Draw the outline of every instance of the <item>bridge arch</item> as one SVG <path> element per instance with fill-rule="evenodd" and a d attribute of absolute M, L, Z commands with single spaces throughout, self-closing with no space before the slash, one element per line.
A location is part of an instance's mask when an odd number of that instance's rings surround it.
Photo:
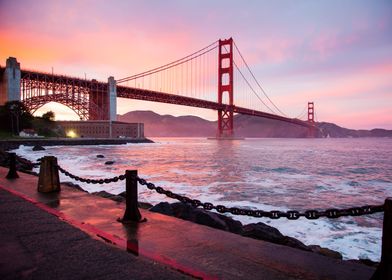
<path fill-rule="evenodd" d="M 29 111 L 33 114 L 41 107 L 48 103 L 53 102 L 59 103 L 69 108 L 76 113 L 81 120 L 89 120 L 91 111 L 98 112 L 102 111 L 96 104 L 90 101 L 87 97 L 78 95 L 72 95 L 61 93 L 57 93 L 55 94 L 51 94 L 31 97 L 23 100 L 22 101 L 26 106 Z"/>
<path fill-rule="evenodd" d="M 108 119 L 109 107 L 108 84 L 99 82 L 95 80 L 88 81 L 82 79 L 59 75 L 51 75 L 47 73 L 34 72 L 22 70 L 20 81 L 20 99 L 26 106 L 31 113 L 35 112 L 44 105 L 50 102 L 56 102 L 66 106 L 75 112 L 81 120 L 103 120 Z"/>

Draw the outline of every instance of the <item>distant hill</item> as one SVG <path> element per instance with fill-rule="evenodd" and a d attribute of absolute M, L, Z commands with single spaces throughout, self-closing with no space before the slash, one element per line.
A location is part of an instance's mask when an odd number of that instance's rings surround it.
<path fill-rule="evenodd" d="M 215 135 L 216 128 L 215 126 L 215 122 L 208 121 L 195 116 L 184 116 L 176 117 L 169 115 L 160 115 L 151 111 L 132 111 L 122 115 L 118 115 L 118 120 L 125 122 L 140 122 L 144 123 L 145 137 L 206 137 Z"/>
<path fill-rule="evenodd" d="M 183 116 L 175 117 L 171 115 L 160 115 L 151 111 L 132 111 L 122 115 L 118 115 L 118 120 L 125 122 L 141 122 L 145 124 L 145 135 L 148 137 L 212 137 L 216 135 L 217 125 L 217 121 L 210 121 L 194 116 Z M 264 137 L 287 138 L 302 138 L 307 136 L 307 128 L 279 121 L 244 115 L 234 115 L 234 127 L 236 136 L 243 137 Z M 317 137 L 331 137 L 335 138 L 352 137 L 392 137 L 392 130 L 379 129 L 367 130 L 356 130 L 344 128 L 332 123 L 321 122 L 316 124 L 320 129 Z"/>

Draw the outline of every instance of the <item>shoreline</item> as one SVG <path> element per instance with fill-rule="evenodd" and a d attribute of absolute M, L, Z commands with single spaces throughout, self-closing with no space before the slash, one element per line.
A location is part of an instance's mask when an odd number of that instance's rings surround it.
<path fill-rule="evenodd" d="M 261 240 L 313 253 L 317 255 L 321 255 L 350 263 L 359 263 L 367 266 L 376 268 L 379 262 L 368 259 L 344 259 L 340 252 L 324 247 L 317 245 L 306 245 L 299 240 L 293 237 L 281 234 L 279 230 L 262 222 L 246 224 L 244 224 L 232 217 L 198 208 L 181 202 L 161 202 L 155 205 L 147 202 L 139 201 L 139 208 L 158 213 L 189 221 L 193 223 L 204 225 L 215 229 L 233 233 L 242 236 L 257 240 Z M 89 192 L 82 188 L 79 184 L 64 180 L 61 184 L 82 192 L 108 199 L 121 203 L 125 203 L 126 196 L 125 192 L 115 195 L 103 190 L 95 192 Z M 18 172 L 20 172 L 35 176 L 39 176 L 39 174 L 31 170 L 27 170 L 23 168 L 18 168 Z"/>
<path fill-rule="evenodd" d="M 27 138 L 25 139 L 8 139 L 0 140 L 0 150 L 6 151 L 16 149 L 21 145 L 30 146 L 63 146 L 86 145 L 124 145 L 130 143 L 153 143 L 155 142 L 147 138 L 135 139 L 126 139 L 96 138 L 42 138 L 38 139 L 34 138 Z"/>

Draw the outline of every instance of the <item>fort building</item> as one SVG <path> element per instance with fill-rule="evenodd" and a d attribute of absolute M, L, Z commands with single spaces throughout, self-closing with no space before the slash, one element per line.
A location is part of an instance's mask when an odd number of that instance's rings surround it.
<path fill-rule="evenodd" d="M 144 135 L 144 123 L 128 123 L 116 121 L 102 120 L 91 120 L 86 121 L 56 121 L 63 129 L 67 137 L 76 138 L 124 138 L 141 139 L 145 138 Z"/>

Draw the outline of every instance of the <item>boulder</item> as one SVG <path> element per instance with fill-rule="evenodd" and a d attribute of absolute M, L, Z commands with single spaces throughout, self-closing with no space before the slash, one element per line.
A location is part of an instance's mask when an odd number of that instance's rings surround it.
<path fill-rule="evenodd" d="M 174 213 L 172 205 L 167 202 L 162 202 L 154 206 L 150 209 L 151 212 L 155 212 L 170 216 L 174 216 Z"/>
<path fill-rule="evenodd" d="M 248 224 L 243 227 L 242 237 L 243 236 L 266 241 L 273 243 L 284 245 L 303 250 L 311 251 L 307 246 L 300 241 L 296 239 L 291 237 L 285 236 L 277 229 L 261 222 L 254 224 Z"/>
<path fill-rule="evenodd" d="M 154 206 L 150 203 L 146 202 L 140 202 L 139 200 L 138 204 L 139 208 L 145 209 L 149 209 L 153 207 Z M 125 191 L 123 192 L 118 194 L 117 196 L 121 197 L 122 199 L 123 197 L 122 201 L 125 201 L 126 197 L 126 193 Z"/>
<path fill-rule="evenodd" d="M 379 262 L 375 262 L 371 260 L 367 259 L 349 259 L 351 260 L 347 260 L 347 262 L 363 264 L 371 267 L 377 268 L 379 266 Z"/>
<path fill-rule="evenodd" d="M 222 230 L 228 231 L 228 227 L 226 223 L 216 215 L 213 213 L 197 209 L 194 214 L 192 221 L 199 224 Z"/>
<path fill-rule="evenodd" d="M 225 222 L 228 228 L 228 231 L 233 232 L 231 233 L 241 234 L 243 230 L 243 226 L 241 222 L 234 219 L 225 215 L 221 214 L 214 214 L 220 217 L 219 218 Z"/>
<path fill-rule="evenodd" d="M 139 209 L 140 208 L 145 209 L 149 209 L 153 207 L 154 206 L 150 203 L 146 202 L 138 202 Z"/>
<path fill-rule="evenodd" d="M 105 156 L 100 154 L 95 156 L 98 158 L 104 158 Z"/>
<path fill-rule="evenodd" d="M 35 145 L 32 149 L 32 151 L 40 151 L 47 150 L 45 148 L 39 145 Z"/>
<path fill-rule="evenodd" d="M 204 225 L 218 229 L 229 231 L 235 233 L 240 233 L 242 230 L 242 225 L 240 221 L 236 221 L 229 217 L 202 209 L 196 208 L 192 205 L 179 202 L 170 204 L 167 202 L 162 202 L 150 208 L 150 211 L 172 216 Z"/>
<path fill-rule="evenodd" d="M 284 235 L 280 233 L 281 232 L 277 229 L 273 227 L 267 225 L 263 223 L 259 222 L 260 223 L 254 223 L 243 226 L 243 229 L 242 236 L 250 237 L 256 239 L 263 240 L 271 242 L 280 244 L 283 243 Z"/>
<path fill-rule="evenodd" d="M 125 198 L 119 195 L 115 195 L 107 192 L 105 191 L 101 191 L 92 193 L 93 194 L 104 198 L 108 198 L 112 200 L 117 202 L 121 202 L 125 201 Z"/>
<path fill-rule="evenodd" d="M 309 245 L 308 248 L 312 250 L 311 251 L 322 255 L 337 259 L 343 259 L 342 254 L 338 252 L 327 248 L 321 247 L 317 245 Z"/>
<path fill-rule="evenodd" d="M 79 186 L 79 185 L 69 181 L 64 181 L 66 182 L 61 182 L 61 184 L 63 184 L 69 187 L 85 192 L 88 192 Z"/>
<path fill-rule="evenodd" d="M 107 161 L 106 160 L 105 165 L 110 165 L 114 164 L 115 161 Z"/>

